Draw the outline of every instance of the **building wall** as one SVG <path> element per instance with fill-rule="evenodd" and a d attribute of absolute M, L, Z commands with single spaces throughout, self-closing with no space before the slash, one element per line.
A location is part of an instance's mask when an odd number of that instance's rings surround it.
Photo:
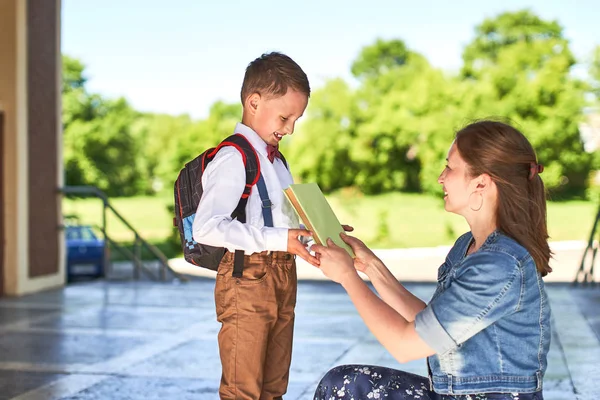
<path fill-rule="evenodd" d="M 0 107 L 4 115 L 4 129 L 2 161 L 3 165 L 3 194 L 4 248 L 3 273 L 4 293 L 12 293 L 16 291 L 18 279 L 18 265 L 26 265 L 25 239 L 23 240 L 24 231 L 18 227 L 17 221 L 25 216 L 25 208 L 21 202 L 25 201 L 23 186 L 16 185 L 19 178 L 25 179 L 25 171 L 19 165 L 24 153 L 24 119 L 22 114 L 20 121 L 18 113 L 18 103 L 24 104 L 24 97 L 17 95 L 18 80 L 23 78 L 17 72 L 19 61 L 19 56 L 17 39 L 18 13 L 18 5 L 16 0 L 2 0 L 0 4 L 0 26 L 2 30 L 0 38 Z"/>
<path fill-rule="evenodd" d="M 63 183 L 60 159 L 61 147 L 59 75 L 60 67 L 60 0 L 0 0 L 0 110 L 3 114 L 4 126 L 1 160 L 3 164 L 2 187 L 3 242 L 2 282 L 4 295 L 20 295 L 64 284 L 64 253 L 59 226 L 61 216 L 57 189 Z M 54 46 L 40 54 L 32 54 L 40 46 L 39 39 L 46 45 L 53 40 Z M 42 74 L 47 86 L 38 90 L 31 86 L 36 85 L 40 76 L 34 74 Z M 37 30 L 37 22 L 49 36 L 43 39 Z M 41 72 L 31 63 L 39 63 L 50 70 Z M 39 244 L 40 234 L 48 235 L 49 239 Z M 40 148 L 38 144 L 49 147 L 43 149 L 44 156 L 39 158 Z M 46 171 L 41 178 L 37 177 L 38 171 Z M 39 229 L 41 233 L 34 233 L 31 228 Z M 32 211 L 38 205 L 42 211 Z M 37 258 L 36 248 L 41 256 Z M 40 11 L 47 16 L 40 16 Z"/>
<path fill-rule="evenodd" d="M 60 90 L 58 85 L 59 61 L 60 54 L 57 27 L 58 4 L 54 1 L 40 0 L 28 0 L 27 25 L 27 86 L 28 158 L 29 182 L 28 189 L 30 197 L 29 206 L 29 248 L 28 252 L 29 264 L 29 277 L 38 277 L 59 273 L 59 234 L 57 216 L 60 206 L 59 198 L 57 194 L 58 159 L 57 154 L 60 128 L 59 108 Z"/>
<path fill-rule="evenodd" d="M 4 293 L 4 266 L 5 250 L 4 225 L 5 227 L 4 218 L 4 187 L 3 183 L 4 179 L 4 166 L 1 158 L 0 160 L 0 297 L 2 297 Z M 0 158 L 4 153 L 3 149 L 4 143 L 4 113 L 0 108 Z"/>

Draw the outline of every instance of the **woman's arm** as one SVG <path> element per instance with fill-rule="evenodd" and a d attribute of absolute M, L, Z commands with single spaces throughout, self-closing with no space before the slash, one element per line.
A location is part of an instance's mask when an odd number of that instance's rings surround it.
<path fill-rule="evenodd" d="M 434 350 L 420 338 L 416 331 L 414 322 L 409 321 L 385 302 L 374 294 L 354 270 L 342 276 L 341 284 L 347 292 L 361 317 L 369 329 L 377 339 L 390 353 L 396 360 L 402 363 L 436 354 Z M 330 268 L 322 258 L 321 267 Z"/>
<path fill-rule="evenodd" d="M 374 287 L 384 301 L 408 321 L 414 321 L 416 315 L 426 307 L 425 303 L 409 291 L 401 284 L 398 281 L 380 259 L 360 240 L 354 237 L 342 233 L 341 237 L 353 250 L 356 256 L 354 263 L 354 267 L 368 276 Z"/>
<path fill-rule="evenodd" d="M 414 295 L 399 282 L 393 275 L 381 260 L 377 259 L 372 266 L 368 268 L 365 272 L 384 302 L 410 322 L 414 321 L 416 315 L 426 307 L 426 303 Z"/>

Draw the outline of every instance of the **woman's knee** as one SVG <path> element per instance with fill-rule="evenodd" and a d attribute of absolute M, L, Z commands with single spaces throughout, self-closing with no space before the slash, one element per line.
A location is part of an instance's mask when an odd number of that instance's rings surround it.
<path fill-rule="evenodd" d="M 329 399 L 333 396 L 340 399 L 353 398 L 362 398 L 363 394 L 368 393 L 372 391 L 372 382 L 370 374 L 372 369 L 377 367 L 366 366 L 362 365 L 342 365 L 331 369 L 325 374 L 319 383 L 316 390 L 314 399 L 318 400 Z"/>
<path fill-rule="evenodd" d="M 340 365 L 342 366 L 337 366 L 329 370 L 322 378 L 318 386 L 332 387 L 339 386 L 344 381 L 346 373 L 349 369 L 355 367 L 351 365 Z"/>
<path fill-rule="evenodd" d="M 319 400 L 334 398 L 347 398 L 362 399 L 383 397 L 394 398 L 404 398 L 406 391 L 414 391 L 424 400 L 429 399 L 428 381 L 426 377 L 384 367 L 363 365 L 342 365 L 329 370 L 322 378 L 316 390 L 314 399 Z"/>

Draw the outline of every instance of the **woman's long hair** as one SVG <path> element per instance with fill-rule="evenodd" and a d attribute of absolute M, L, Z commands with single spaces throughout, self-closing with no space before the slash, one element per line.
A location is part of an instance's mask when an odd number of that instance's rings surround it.
<path fill-rule="evenodd" d="M 545 187 L 539 175 L 540 170 L 534 149 L 525 136 L 515 128 L 505 123 L 488 120 L 481 120 L 468 125 L 456 134 L 456 145 L 461 156 L 467 164 L 470 176 L 475 177 L 485 173 L 491 176 L 498 189 L 498 197 L 496 215 L 496 223 L 499 230 L 519 243 L 529 251 L 539 272 L 544 276 L 551 271 L 549 264 L 551 253 L 548 242 Z"/>

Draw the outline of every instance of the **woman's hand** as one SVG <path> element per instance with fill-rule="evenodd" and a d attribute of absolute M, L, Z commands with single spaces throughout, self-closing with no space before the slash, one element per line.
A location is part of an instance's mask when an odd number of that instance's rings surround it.
<path fill-rule="evenodd" d="M 362 241 L 355 237 L 350 236 L 344 233 L 341 233 L 340 236 L 345 243 L 349 245 L 352 249 L 355 255 L 354 266 L 358 271 L 368 274 L 368 270 L 372 267 L 378 262 L 380 262 L 379 258 L 365 245 Z"/>
<path fill-rule="evenodd" d="M 348 278 L 357 275 L 352 259 L 346 250 L 338 246 L 329 238 L 327 240 L 327 246 L 315 244 L 311 246 L 311 251 L 315 252 L 320 263 L 319 268 L 321 269 L 325 276 L 334 281 L 341 284 Z"/>

